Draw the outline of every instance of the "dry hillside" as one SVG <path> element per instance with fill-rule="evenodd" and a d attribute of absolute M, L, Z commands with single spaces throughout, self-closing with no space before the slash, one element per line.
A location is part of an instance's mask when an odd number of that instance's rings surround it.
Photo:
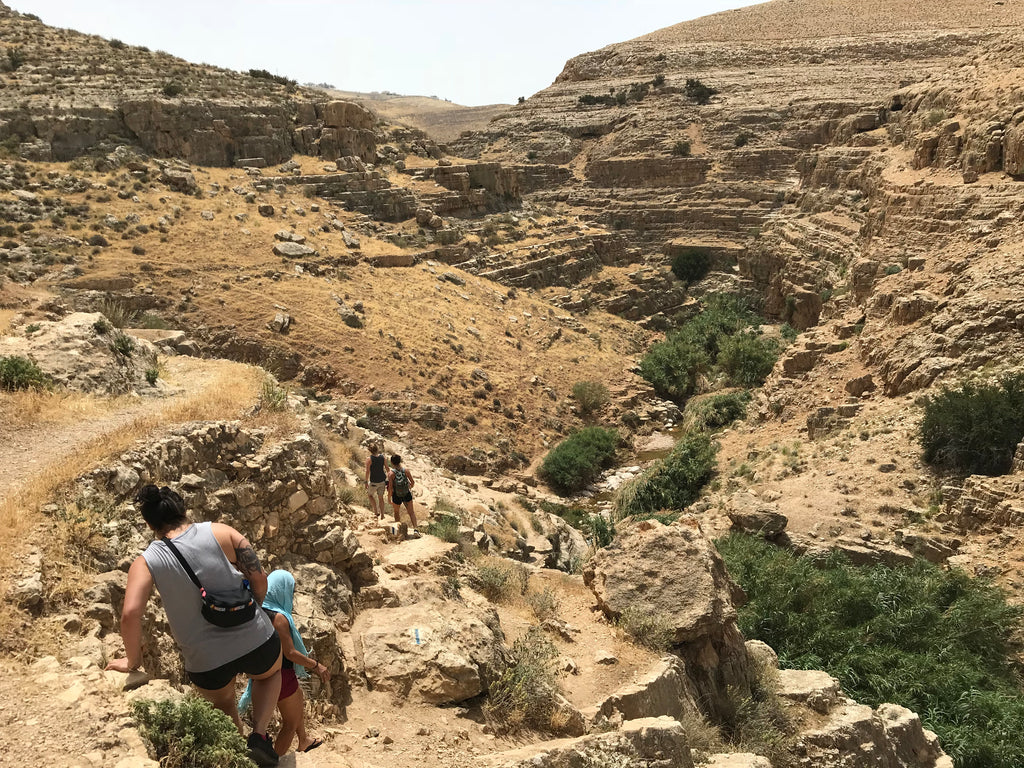
<path fill-rule="evenodd" d="M 310 722 L 328 744 L 281 765 L 565 766 L 603 758 L 640 766 L 868 766 L 947 768 L 953 764 L 914 713 L 894 705 L 858 706 L 827 673 L 775 669 L 771 648 L 743 642 L 734 607 L 740 596 L 709 539 L 731 528 L 772 529 L 797 552 L 845 551 L 857 562 L 907 563 L 915 554 L 992 577 L 1022 603 L 1024 451 L 1004 478 L 943 476 L 921 460 L 919 398 L 962 381 L 1021 369 L 1020 318 L 1024 312 L 1024 20 L 1019 1 L 893 4 L 776 0 L 662 30 L 571 59 L 549 89 L 499 112 L 396 99 L 365 101 L 201 65 L 44 24 L 0 6 L 0 355 L 30 356 L 60 388 L 0 393 L 0 566 L 5 672 L 0 694 L 0 767 L 33 758 L 58 765 L 155 767 L 126 712 L 132 697 L 179 698 L 184 674 L 159 609 L 147 612 L 146 680 L 100 671 L 121 650 L 117 624 L 127 565 L 148 540 L 130 501 L 146 480 L 181 486 L 196 519 L 225 519 L 251 537 L 266 565 L 296 571 L 301 629 L 334 677 L 308 687 Z M 704 298 L 737 293 L 760 311 L 770 338 L 794 335 L 742 419 L 719 433 L 715 477 L 678 522 L 623 522 L 613 545 L 600 550 L 542 502 L 558 500 L 537 470 L 547 450 L 579 427 L 598 422 L 619 429 L 618 468 L 572 502 L 608 514 L 610 490 L 672 444 L 682 413 L 636 373 L 644 353 Z M 415 473 L 422 538 L 381 524 L 365 506 L 361 486 L 366 442 L 380 437 Z M 498 679 L 533 651 L 550 667 L 546 683 L 529 682 L 504 714 L 496 708 Z M 695 248 L 708 255 L 710 271 L 689 285 L 672 274 L 672 259 Z M 606 384 L 611 400 L 587 418 L 570 393 L 583 380 Z M 758 724 L 763 740 L 738 738 L 742 716 Z M 545 707 L 533 721 L 525 700 Z M 722 384 L 701 376 L 700 391 Z"/>

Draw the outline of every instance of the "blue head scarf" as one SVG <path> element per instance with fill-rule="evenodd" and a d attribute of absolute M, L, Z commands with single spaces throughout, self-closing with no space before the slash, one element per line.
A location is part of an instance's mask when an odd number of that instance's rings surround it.
<path fill-rule="evenodd" d="M 292 615 L 295 581 L 292 574 L 284 570 L 275 570 L 268 575 L 268 589 L 262 605 L 265 609 L 276 612 L 284 616 L 288 622 L 294 647 L 303 655 L 310 656 L 297 629 Z M 239 711 L 245 711 L 251 703 L 251 694 L 252 684 L 250 680 L 238 704 Z M 309 677 L 309 673 L 304 666 L 295 664 L 296 677 L 305 678 Z"/>

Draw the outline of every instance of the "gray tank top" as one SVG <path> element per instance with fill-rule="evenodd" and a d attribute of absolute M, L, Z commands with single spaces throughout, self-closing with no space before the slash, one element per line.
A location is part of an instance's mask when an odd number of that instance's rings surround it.
<path fill-rule="evenodd" d="M 261 610 L 257 610 L 255 619 L 238 627 L 220 628 L 208 622 L 202 615 L 200 592 L 165 542 L 157 540 L 148 546 L 143 555 L 161 597 L 173 635 L 183 654 L 185 669 L 190 672 L 207 672 L 232 661 L 254 650 L 268 640 L 275 631 L 269 617 Z M 195 572 L 199 580 L 209 592 L 236 586 L 242 579 L 240 572 L 230 563 L 212 532 L 211 523 L 202 521 L 171 540 Z"/>

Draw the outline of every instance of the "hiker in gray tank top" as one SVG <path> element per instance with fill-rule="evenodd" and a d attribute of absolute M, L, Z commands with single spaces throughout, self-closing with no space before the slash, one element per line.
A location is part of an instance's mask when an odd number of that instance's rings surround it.
<path fill-rule="evenodd" d="M 182 498 L 170 488 L 146 485 L 135 500 L 155 539 L 130 567 L 121 619 L 121 632 L 127 657 L 113 660 L 106 669 L 123 672 L 138 670 L 143 664 L 142 618 L 154 585 L 160 593 L 172 634 L 180 649 L 188 677 L 203 697 L 230 716 L 242 733 L 235 697 L 235 677 L 245 673 L 253 682 L 253 730 L 248 739 L 250 756 L 258 766 L 276 766 L 278 757 L 266 732 L 281 688 L 281 643 L 269 617 L 258 605 L 267 592 L 267 578 L 248 540 L 234 528 L 220 523 L 192 523 L 187 519 Z M 213 595 L 239 589 L 245 579 L 257 604 L 253 617 L 233 627 L 211 623 L 203 613 L 203 593 Z"/>

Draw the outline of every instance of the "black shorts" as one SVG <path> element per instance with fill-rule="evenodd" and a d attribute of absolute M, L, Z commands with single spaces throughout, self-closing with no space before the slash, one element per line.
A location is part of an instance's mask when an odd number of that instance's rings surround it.
<path fill-rule="evenodd" d="M 195 672 L 185 671 L 189 679 L 196 687 L 206 690 L 218 690 L 229 684 L 238 674 L 255 675 L 260 675 L 271 669 L 278 660 L 281 653 L 281 643 L 278 635 L 275 630 L 271 637 L 263 644 L 254 650 L 234 660 L 212 670 L 201 672 Z"/>
<path fill-rule="evenodd" d="M 400 495 L 397 493 L 392 493 L 392 503 L 398 505 L 413 501 L 413 497 L 411 491 L 406 491 L 404 494 Z"/>

